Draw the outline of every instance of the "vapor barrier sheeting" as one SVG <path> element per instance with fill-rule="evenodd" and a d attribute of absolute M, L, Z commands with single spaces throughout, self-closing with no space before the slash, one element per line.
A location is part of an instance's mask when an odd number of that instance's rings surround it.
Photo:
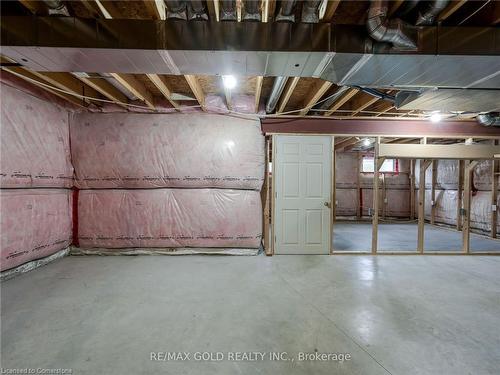
<path fill-rule="evenodd" d="M 32 96 L 10 86 L 2 85 L 2 98 L 0 128 L 1 140 L 0 156 L 1 160 L 0 173 L 0 188 L 61 187 L 72 187 L 73 171 L 70 159 L 68 114 L 66 110 Z"/>
<path fill-rule="evenodd" d="M 83 190 L 79 192 L 78 215 L 78 234 L 79 246 L 83 248 L 138 248 L 159 247 L 164 248 L 187 247 L 208 247 L 259 248 L 262 234 L 261 200 L 259 192 L 248 190 L 210 189 L 148 189 L 123 190 L 111 189 L 109 190 Z"/>
<path fill-rule="evenodd" d="M 261 133 L 259 121 L 212 114 L 172 114 L 168 115 L 142 114 L 93 114 L 83 113 L 74 115 L 71 125 L 71 136 L 72 158 L 75 170 L 76 184 L 80 189 L 95 188 L 156 188 L 161 187 L 250 189 L 259 190 L 263 182 L 264 170 L 264 138 Z"/>
<path fill-rule="evenodd" d="M 6 270 L 35 259 L 43 258 L 67 247 L 71 244 L 72 236 L 72 218 L 71 214 L 72 192 L 66 189 L 1 189 L 0 194 L 1 213 L 0 218 L 1 262 L 0 270 Z"/>

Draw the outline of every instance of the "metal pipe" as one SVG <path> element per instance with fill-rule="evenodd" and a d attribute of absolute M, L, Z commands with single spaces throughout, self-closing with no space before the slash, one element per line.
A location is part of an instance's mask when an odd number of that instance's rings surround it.
<path fill-rule="evenodd" d="M 220 2 L 221 6 L 220 13 L 220 20 L 223 21 L 237 21 L 236 2 L 235 0 L 223 0 L 221 1 Z"/>
<path fill-rule="evenodd" d="M 368 13 L 368 17 L 366 25 L 369 33 L 372 38 L 380 42 L 385 42 L 392 43 L 395 48 L 402 49 L 416 49 L 416 42 L 406 35 L 404 29 L 408 27 L 404 22 L 398 19 L 394 20 L 389 23 L 387 19 L 387 13 L 388 9 L 386 0 L 372 0 Z"/>
<path fill-rule="evenodd" d="M 318 23 L 319 21 L 319 9 L 322 3 L 322 0 L 309 0 L 303 2 L 302 10 L 302 14 L 301 21 L 304 23 Z"/>
<path fill-rule="evenodd" d="M 445 9 L 449 2 L 449 0 L 435 0 L 430 2 L 423 12 L 419 12 L 418 17 L 416 23 L 417 26 L 431 25 L 435 23 L 436 17 L 440 14 L 443 9 Z"/>
<path fill-rule="evenodd" d="M 498 112 L 489 112 L 491 113 L 481 114 L 476 117 L 477 122 L 482 125 L 490 127 L 488 126 L 500 127 L 500 113 Z"/>
<path fill-rule="evenodd" d="M 288 77 L 283 76 L 279 76 L 275 78 L 271 91 L 270 95 L 266 104 L 266 113 L 272 113 L 275 109 L 279 99 L 285 87 Z"/>
<path fill-rule="evenodd" d="M 260 4 L 260 0 L 245 0 L 243 1 L 244 13 L 243 20 L 248 21 L 255 21 L 260 22 L 261 20 Z"/>
<path fill-rule="evenodd" d="M 276 17 L 276 21 L 285 21 L 294 22 L 295 20 L 295 16 L 294 12 L 296 3 L 296 0 L 282 0 L 278 16 Z"/>
<path fill-rule="evenodd" d="M 178 19 L 187 20 L 186 9 L 186 2 L 181 0 L 168 0 L 167 2 L 166 0 L 167 8 L 167 18 L 170 19 Z"/>

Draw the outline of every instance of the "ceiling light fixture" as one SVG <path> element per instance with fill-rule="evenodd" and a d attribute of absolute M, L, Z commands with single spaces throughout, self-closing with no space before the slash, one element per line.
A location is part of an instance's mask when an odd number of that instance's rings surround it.
<path fill-rule="evenodd" d="M 226 75 L 222 76 L 224 87 L 228 89 L 232 89 L 236 87 L 237 83 L 237 82 L 236 78 L 232 75 Z"/>
<path fill-rule="evenodd" d="M 370 146 L 371 142 L 368 138 L 365 138 L 363 141 L 363 146 L 367 147 Z"/>
<path fill-rule="evenodd" d="M 430 121 L 434 123 L 437 123 L 441 121 L 442 117 L 441 113 L 437 112 L 433 112 L 430 117 Z"/>

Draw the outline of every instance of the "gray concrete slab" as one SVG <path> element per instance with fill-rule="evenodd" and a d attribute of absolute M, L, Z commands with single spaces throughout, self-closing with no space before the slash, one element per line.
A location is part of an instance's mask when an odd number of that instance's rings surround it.
<path fill-rule="evenodd" d="M 380 223 L 378 235 L 378 249 L 382 251 L 404 251 L 415 252 L 417 248 L 418 227 L 416 223 Z M 342 251 L 371 251 L 371 245 L 372 227 L 371 223 L 363 222 L 338 222 L 334 224 L 333 241 L 334 249 Z M 426 224 L 425 227 L 425 234 L 424 249 L 430 251 L 451 251 L 460 252 L 462 248 L 462 232 L 449 228 Z M 470 247 L 472 252 L 500 252 L 500 240 L 495 240 L 471 232 Z"/>
<path fill-rule="evenodd" d="M 310 256 L 240 257 L 206 256 L 68 257 L 1 284 L 2 364 L 3 368 L 72 368 L 74 374 L 372 374 L 497 374 L 500 367 L 500 260 L 496 257 L 345 256 Z M 150 353 L 159 351 L 218 352 L 250 351 L 269 352 L 288 352 L 289 361 L 150 361 Z M 315 352 L 323 353 L 350 353 L 353 360 L 342 362 L 297 361 L 298 352 Z"/>

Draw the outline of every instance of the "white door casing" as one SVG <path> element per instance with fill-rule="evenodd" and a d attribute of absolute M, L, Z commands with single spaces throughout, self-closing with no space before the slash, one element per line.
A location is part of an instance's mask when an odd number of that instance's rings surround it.
<path fill-rule="evenodd" d="M 332 170 L 332 136 L 299 136 L 276 135 L 274 139 L 275 157 L 273 161 L 275 174 L 273 178 L 275 182 L 275 206 L 274 211 L 275 254 L 329 254 L 331 239 L 331 208 Z"/>

